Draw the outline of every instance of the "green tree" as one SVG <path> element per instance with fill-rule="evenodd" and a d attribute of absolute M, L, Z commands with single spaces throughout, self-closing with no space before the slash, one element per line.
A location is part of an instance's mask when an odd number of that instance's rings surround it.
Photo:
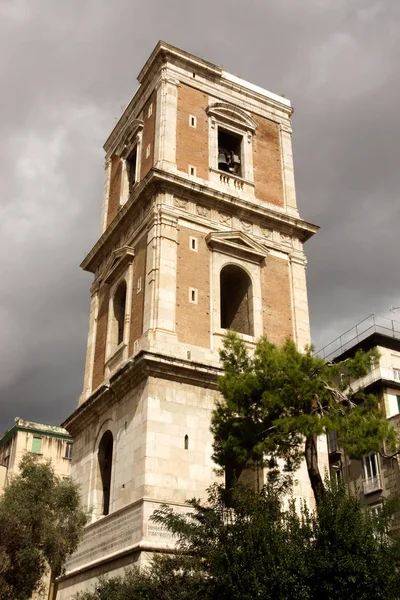
<path fill-rule="evenodd" d="M 303 505 L 299 515 L 292 503 L 287 511 L 283 510 L 281 491 L 270 485 L 256 493 L 240 484 L 232 487 L 231 508 L 226 508 L 224 488 L 215 486 L 210 491 L 206 505 L 194 500 L 188 503 L 192 510 L 189 514 L 178 514 L 166 506 L 155 513 L 154 520 L 163 525 L 178 538 L 176 554 L 155 557 L 147 568 L 129 570 L 125 577 L 100 581 L 95 590 L 79 595 L 79 600 L 252 600 L 256 598 L 280 600 L 393 600 L 400 598 L 399 561 L 399 540 L 385 535 L 391 515 L 390 507 L 385 507 L 380 518 L 376 519 L 367 509 L 343 487 L 326 481 L 326 491 L 320 503 L 318 514 L 309 512 Z"/>
<path fill-rule="evenodd" d="M 30 598 L 33 591 L 41 591 L 42 577 L 50 567 L 53 579 L 61 574 L 66 558 L 76 549 L 88 519 L 88 512 L 81 507 L 78 486 L 71 480 L 57 477 L 49 461 L 40 463 L 36 457 L 26 454 L 21 461 L 19 474 L 15 476 L 0 498 L 0 553 L 2 565 L 0 569 L 0 600 L 24 600 Z"/>
<path fill-rule="evenodd" d="M 220 354 L 225 374 L 219 379 L 219 390 L 222 396 L 213 413 L 211 429 L 214 436 L 214 461 L 225 469 L 227 486 L 231 486 L 240 476 L 246 467 L 256 464 L 277 467 L 278 459 L 282 459 L 286 473 L 293 473 L 304 455 L 311 485 L 318 503 L 324 492 L 324 484 L 318 467 L 317 436 L 330 431 L 337 431 L 340 444 L 351 457 L 358 457 L 379 450 L 384 440 L 394 443 L 394 433 L 384 416 L 380 413 L 376 397 L 361 390 L 354 393 L 351 387 L 351 382 L 367 373 L 371 365 L 378 357 L 376 350 L 365 353 L 358 351 L 355 356 L 339 363 L 328 363 L 312 355 L 312 347 L 301 353 L 289 338 L 281 348 L 276 346 L 263 337 L 256 344 L 254 355 L 250 356 L 246 344 L 233 332 L 227 332 Z"/>

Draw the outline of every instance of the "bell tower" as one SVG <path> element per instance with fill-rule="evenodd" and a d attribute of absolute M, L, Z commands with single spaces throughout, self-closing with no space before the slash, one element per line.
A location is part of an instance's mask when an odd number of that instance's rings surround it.
<path fill-rule="evenodd" d="M 296 202 L 291 142 L 290 101 L 227 73 L 223 69 L 160 41 L 137 77 L 141 85 L 105 143 L 105 179 L 101 235 L 80 266 L 94 276 L 91 293 L 89 330 L 84 385 L 78 407 L 64 424 L 74 439 L 72 469 L 74 478 L 80 482 L 84 504 L 93 508 L 91 524 L 87 527 L 83 543 L 68 563 L 66 576 L 60 581 L 58 598 L 62 600 L 93 583 L 101 573 L 118 574 L 128 565 L 143 559 L 147 552 L 164 549 L 173 543 L 168 534 L 149 519 L 155 508 L 166 501 L 181 511 L 187 498 L 204 496 L 206 489 L 215 479 L 209 418 L 217 396 L 216 382 L 221 371 L 218 352 L 225 330 L 233 327 L 251 346 L 262 333 L 279 345 L 290 335 L 301 349 L 310 341 L 303 245 L 318 229 L 299 218 Z M 296 495 L 312 498 L 306 472 L 299 471 Z"/>

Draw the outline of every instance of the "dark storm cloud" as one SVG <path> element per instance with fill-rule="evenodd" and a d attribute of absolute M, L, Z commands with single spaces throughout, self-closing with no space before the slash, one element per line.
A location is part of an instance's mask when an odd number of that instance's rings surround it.
<path fill-rule="evenodd" d="M 56 423 L 73 411 L 81 390 L 88 319 L 90 275 L 80 272 L 78 265 L 98 235 L 103 182 L 103 160 L 102 143 L 137 87 L 136 75 L 160 38 L 220 65 L 232 73 L 290 98 L 295 106 L 294 141 L 297 193 L 301 216 L 322 226 L 320 233 L 307 244 L 309 296 L 313 338 L 318 347 L 370 312 L 387 313 L 390 304 L 400 304 L 396 235 L 400 209 L 398 200 L 400 143 L 397 111 L 399 80 L 399 4 L 394 0 L 303 0 L 191 1 L 81 0 L 0 0 L 0 69 L 1 101 L 0 188 L 0 333 L 0 430 L 11 425 L 14 416 Z"/>

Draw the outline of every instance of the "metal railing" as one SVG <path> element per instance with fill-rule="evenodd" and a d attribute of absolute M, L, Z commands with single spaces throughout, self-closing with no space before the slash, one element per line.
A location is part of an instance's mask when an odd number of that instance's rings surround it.
<path fill-rule="evenodd" d="M 337 357 L 374 333 L 378 333 L 384 335 L 395 338 L 400 339 L 400 322 L 376 315 L 372 314 L 336 338 L 331 342 L 316 352 L 315 355 L 330 361 Z"/>
<path fill-rule="evenodd" d="M 381 476 L 382 475 L 378 474 L 376 476 L 366 479 L 363 480 L 363 489 L 364 495 L 366 495 L 382 489 Z"/>

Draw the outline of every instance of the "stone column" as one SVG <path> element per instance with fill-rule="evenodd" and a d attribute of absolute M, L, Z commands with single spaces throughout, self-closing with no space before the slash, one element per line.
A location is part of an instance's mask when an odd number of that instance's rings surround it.
<path fill-rule="evenodd" d="M 176 141 L 177 119 L 178 90 L 179 82 L 178 80 L 168 76 L 168 70 L 164 67 L 161 71 L 161 75 L 158 83 L 156 87 L 157 91 L 157 108 L 156 117 L 154 159 L 156 168 L 171 171 L 176 171 Z"/>
<path fill-rule="evenodd" d="M 96 337 L 96 325 L 99 307 L 99 289 L 97 284 L 94 284 L 91 289 L 91 301 L 90 306 L 89 327 L 87 347 L 83 392 L 82 393 L 79 400 L 79 404 L 85 401 L 90 395 L 92 391 L 92 382 L 94 361 L 94 357 Z"/>
<path fill-rule="evenodd" d="M 284 194 L 285 204 L 288 212 L 298 216 L 295 186 L 293 161 L 292 138 L 292 131 L 289 118 L 288 121 L 280 125 L 281 150 L 282 172 L 283 178 Z"/>

